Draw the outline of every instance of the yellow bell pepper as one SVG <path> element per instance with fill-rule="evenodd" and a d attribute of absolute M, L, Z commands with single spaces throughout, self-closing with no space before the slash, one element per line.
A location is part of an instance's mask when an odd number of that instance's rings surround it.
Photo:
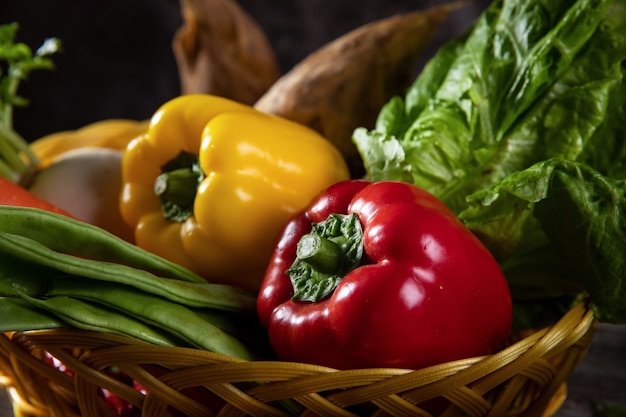
<path fill-rule="evenodd" d="M 343 157 L 333 144 L 309 128 L 281 118 L 260 112 L 246 105 L 213 95 L 191 94 L 174 98 L 159 108 L 152 118 L 146 133 L 130 142 L 124 153 L 122 165 L 122 192 L 120 200 L 121 213 L 126 222 L 135 228 L 135 241 L 137 245 L 187 267 L 212 282 L 225 283 L 255 290 L 259 287 L 277 237 L 291 215 L 303 209 L 314 196 L 332 184 L 349 178 L 349 170 Z"/>
<path fill-rule="evenodd" d="M 74 149 L 88 147 L 99 147 L 123 151 L 132 139 L 145 132 L 148 125 L 148 121 L 139 121 L 127 119 L 106 119 L 89 124 L 76 130 L 55 132 L 37 139 L 30 144 L 30 148 L 39 160 L 38 169 L 43 169 L 52 164 L 55 159 L 66 152 Z"/>

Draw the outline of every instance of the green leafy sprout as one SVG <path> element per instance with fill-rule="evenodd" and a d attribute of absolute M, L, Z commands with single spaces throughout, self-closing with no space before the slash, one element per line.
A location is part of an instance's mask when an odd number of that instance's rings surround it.
<path fill-rule="evenodd" d="M 16 22 L 0 25 L 0 175 L 18 183 L 26 182 L 39 162 L 36 156 L 30 149 L 27 142 L 13 127 L 13 113 L 14 107 L 23 107 L 28 105 L 28 100 L 18 94 L 18 89 L 21 82 L 27 80 L 32 71 L 44 69 L 48 70 L 54 68 L 54 63 L 49 57 L 60 51 L 61 43 L 58 38 L 48 38 L 43 43 L 34 53 L 28 45 L 16 41 L 16 37 L 19 26 Z"/>

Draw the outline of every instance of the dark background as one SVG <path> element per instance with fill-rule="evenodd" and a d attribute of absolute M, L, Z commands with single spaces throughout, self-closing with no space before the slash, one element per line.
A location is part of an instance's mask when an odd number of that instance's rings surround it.
<path fill-rule="evenodd" d="M 29 141 L 48 133 L 77 128 L 98 120 L 110 118 L 148 119 L 161 104 L 179 94 L 178 72 L 171 47 L 173 35 L 182 24 L 179 2 L 175 0 L 112 0 L 102 1 L 66 0 L 1 0 L 0 5 L 0 24 L 16 21 L 20 24 L 17 41 L 26 43 L 35 51 L 47 37 L 58 37 L 63 43 L 63 52 L 53 57 L 56 67 L 54 71 L 37 71 L 19 88 L 19 93 L 30 100 L 29 107 L 15 109 L 15 128 Z M 452 1 L 436 0 L 243 0 L 238 2 L 261 26 L 272 44 L 283 72 L 326 43 L 363 24 L 404 11 L 423 9 Z M 438 32 L 430 49 L 425 52 L 416 70 L 430 57 L 443 42 L 464 32 L 490 1 L 476 0 L 471 4 L 452 14 Z"/>
<path fill-rule="evenodd" d="M 48 37 L 59 37 L 63 43 L 63 53 L 54 57 L 56 70 L 35 72 L 20 88 L 19 93 L 31 100 L 30 106 L 15 110 L 15 127 L 28 141 L 59 130 L 75 129 L 95 121 L 110 118 L 148 119 L 161 104 L 180 93 L 178 75 L 171 47 L 172 37 L 182 23 L 178 0 L 111 0 L 103 1 L 67 0 L 0 0 L 0 24 L 16 21 L 21 25 L 17 39 L 35 49 Z M 238 3 L 252 15 L 265 31 L 276 53 L 283 72 L 326 43 L 360 25 L 404 11 L 423 9 L 446 1 L 439 0 L 242 0 Z M 557 417 L 590 417 L 596 401 L 626 403 L 626 327 L 602 325 L 585 360 L 570 379 L 568 398 L 562 409 L 557 413 Z M 416 68 L 416 72 L 442 43 L 463 33 L 488 4 L 489 0 L 475 0 L 471 5 L 452 14 L 438 32 Z M 0 391 L 0 416 L 8 412 L 4 393 Z"/>

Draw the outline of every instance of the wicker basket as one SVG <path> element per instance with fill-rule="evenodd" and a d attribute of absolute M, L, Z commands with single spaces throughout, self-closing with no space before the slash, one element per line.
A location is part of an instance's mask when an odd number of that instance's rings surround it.
<path fill-rule="evenodd" d="M 136 406 L 137 415 L 154 417 L 163 416 L 290 416 L 366 416 L 550 416 L 559 408 L 565 396 L 565 382 L 588 350 L 597 322 L 585 303 L 579 303 L 554 325 L 527 335 L 496 354 L 452 362 L 416 371 L 395 369 L 337 370 L 306 364 L 279 362 L 247 362 L 195 349 L 154 347 L 134 340 L 106 334 L 67 329 L 22 332 L 0 337 L 0 381 L 6 386 L 17 417 L 70 417 L 77 416 L 101 417 L 111 415 L 111 408 L 101 399 L 101 387 L 114 392 Z M 117 367 L 147 388 L 147 395 L 102 372 L 112 366 Z M 75 378 L 60 372 L 43 359 L 45 350 L 76 371 Z M 163 373 L 157 378 L 145 368 L 155 364 Z"/>

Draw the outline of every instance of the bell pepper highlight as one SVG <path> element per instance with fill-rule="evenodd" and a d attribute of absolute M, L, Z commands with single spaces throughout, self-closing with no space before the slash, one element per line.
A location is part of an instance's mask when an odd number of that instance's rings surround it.
<path fill-rule="evenodd" d="M 304 208 L 314 196 L 332 184 L 350 178 L 347 165 L 340 152 L 328 141 L 309 128 L 281 118 L 260 112 L 249 106 L 216 96 L 203 94 L 191 94 L 178 97 L 164 104 L 152 117 L 146 133 L 131 141 L 125 151 L 122 166 L 122 192 L 120 203 L 122 217 L 134 230 L 137 245 L 192 270 L 212 282 L 229 284 L 258 291 L 277 236 L 290 216 Z"/>
<path fill-rule="evenodd" d="M 512 303 L 508 284 L 495 259 L 484 246 L 443 203 L 427 192 L 409 183 L 386 181 L 374 183 L 362 180 L 350 180 L 334 184 L 321 193 L 303 211 L 291 217 L 277 243 L 258 296 L 257 311 L 262 324 L 267 328 L 272 348 L 281 360 L 311 363 L 342 369 L 377 367 L 417 369 L 436 364 L 491 353 L 502 346 L 510 332 L 512 320 Z"/>

